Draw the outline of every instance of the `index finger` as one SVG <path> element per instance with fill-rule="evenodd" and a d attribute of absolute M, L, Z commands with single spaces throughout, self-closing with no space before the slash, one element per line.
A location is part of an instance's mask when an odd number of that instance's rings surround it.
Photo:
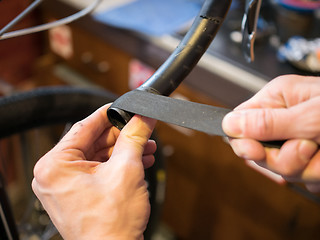
<path fill-rule="evenodd" d="M 91 144 L 95 142 L 104 131 L 108 128 L 112 127 L 112 125 L 108 119 L 106 112 L 109 107 L 110 107 L 111 103 L 110 103 L 103 106 L 98 109 L 93 113 L 86 118 L 74 124 L 67 134 L 63 137 L 59 143 L 55 147 L 55 149 L 65 150 L 66 149 L 77 149 L 84 152 L 88 150 L 91 146 Z"/>
<path fill-rule="evenodd" d="M 123 160 L 129 159 L 132 161 L 136 160 L 140 161 L 144 152 L 144 148 L 148 141 L 156 124 L 156 120 L 145 117 L 139 116 L 140 115 L 135 115 L 123 129 L 120 134 L 114 148 L 113 153 L 113 157 L 118 156 L 118 161 Z"/>

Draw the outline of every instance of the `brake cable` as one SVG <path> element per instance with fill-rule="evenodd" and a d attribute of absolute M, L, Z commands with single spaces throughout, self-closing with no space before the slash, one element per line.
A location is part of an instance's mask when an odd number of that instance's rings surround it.
<path fill-rule="evenodd" d="M 89 5 L 85 8 L 67 17 L 57 20 L 53 22 L 47 23 L 40 25 L 24 29 L 14 31 L 10 32 L 6 32 L 9 30 L 14 26 L 28 14 L 37 7 L 40 3 L 44 1 L 45 0 L 36 0 L 31 4 L 21 13 L 10 22 L 3 28 L 0 31 L 0 40 L 2 40 L 20 36 L 38 32 L 43 31 L 59 26 L 71 23 L 72 22 L 79 19 L 79 18 L 83 17 L 93 11 L 102 1 L 103 0 L 96 0 Z"/>

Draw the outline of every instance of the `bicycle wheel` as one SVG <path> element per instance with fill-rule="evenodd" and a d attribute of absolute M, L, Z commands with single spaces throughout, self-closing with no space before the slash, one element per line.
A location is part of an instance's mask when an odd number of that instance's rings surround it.
<path fill-rule="evenodd" d="M 11 96 L 0 98 L 0 138 L 4 138 L 14 134 L 21 133 L 28 130 L 44 126 L 69 123 L 74 123 L 88 116 L 99 107 L 116 99 L 116 95 L 105 90 L 99 89 L 87 89 L 75 87 L 63 86 L 61 87 L 43 87 L 30 91 L 15 94 Z M 156 162 L 152 168 L 146 170 L 146 180 L 148 183 L 148 188 L 150 195 L 150 201 L 152 210 L 148 227 L 145 233 L 145 238 L 149 239 L 158 220 L 159 208 L 162 202 L 156 199 L 157 191 L 164 187 L 158 188 L 158 184 L 164 185 L 163 179 L 160 183 L 156 175 L 160 172 L 164 172 L 163 167 L 163 160 L 159 146 L 155 154 Z M 9 204 L 4 201 L 1 201 L 1 206 Z M 153 133 L 152 138 L 158 141 Z M 10 211 L 6 214 L 10 215 Z"/>
<path fill-rule="evenodd" d="M 15 94 L 11 96 L 0 98 L 0 138 L 1 138 L 36 127 L 45 125 L 70 122 L 74 122 L 84 118 L 104 104 L 111 102 L 116 98 L 116 95 L 101 89 L 88 89 L 69 87 L 43 87 L 31 91 Z"/>

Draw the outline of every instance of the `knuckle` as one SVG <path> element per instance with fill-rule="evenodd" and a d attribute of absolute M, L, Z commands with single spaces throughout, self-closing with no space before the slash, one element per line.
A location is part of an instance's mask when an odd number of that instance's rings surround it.
<path fill-rule="evenodd" d="M 287 177 L 292 177 L 296 175 L 297 175 L 298 172 L 300 172 L 300 169 L 296 169 L 288 165 L 289 166 L 284 166 L 280 167 L 279 172 L 280 170 L 281 175 Z"/>
<path fill-rule="evenodd" d="M 301 173 L 305 165 L 299 165 L 292 163 L 288 163 L 287 161 L 283 161 L 277 160 L 275 163 L 271 164 L 274 171 L 284 177 L 294 177 Z"/>
<path fill-rule="evenodd" d="M 41 180 L 41 176 L 43 167 L 42 161 L 44 160 L 40 159 L 35 165 L 33 171 L 34 176 L 37 181 L 38 181 L 40 177 Z"/>
<path fill-rule="evenodd" d="M 285 155 L 281 154 L 282 149 L 269 149 L 268 151 L 267 164 L 270 170 L 284 177 L 293 177 L 300 173 L 303 169 L 305 167 L 305 163 L 302 164 L 295 156 L 295 154 L 291 155 Z"/>
<path fill-rule="evenodd" d="M 37 196 L 38 188 L 38 187 L 36 179 L 34 178 L 32 181 L 31 186 L 33 191 Z"/>
<path fill-rule="evenodd" d="M 80 120 L 82 121 L 79 121 L 74 124 L 73 125 L 71 129 L 76 130 L 77 130 L 83 127 L 84 125 L 84 120 Z"/>
<path fill-rule="evenodd" d="M 308 122 L 304 127 L 304 131 L 305 131 L 307 136 L 310 136 L 311 140 L 312 139 L 319 144 L 320 142 L 320 126 L 319 122 L 320 118 L 320 111 L 318 116 L 316 116 L 314 115 L 307 120 Z"/>
<path fill-rule="evenodd" d="M 130 142 L 140 146 L 143 147 L 144 147 L 145 143 L 146 145 L 147 140 L 143 137 L 138 135 L 132 134 L 124 134 L 125 138 Z"/>
<path fill-rule="evenodd" d="M 268 109 L 261 109 L 260 111 L 259 109 L 257 116 L 256 114 L 256 118 L 255 122 L 258 123 L 254 126 L 252 126 L 250 127 L 256 128 L 258 136 L 262 136 L 261 137 L 272 134 L 273 132 L 274 127 L 273 120 L 273 116 L 272 112 Z"/>
<path fill-rule="evenodd" d="M 317 152 L 311 160 L 307 167 L 306 168 L 303 173 L 303 177 L 308 180 L 316 180 L 320 181 L 320 150 L 317 151 Z"/>
<path fill-rule="evenodd" d="M 278 76 L 271 81 L 271 84 L 278 86 L 280 85 L 284 87 L 284 88 L 292 86 L 294 82 L 296 82 L 300 81 L 300 77 L 298 80 L 297 75 L 289 74 L 284 74 L 286 75 L 282 75 Z"/>
<path fill-rule="evenodd" d="M 293 177 L 297 175 L 300 171 L 300 169 L 293 168 L 293 167 L 288 164 L 289 165 L 281 164 L 277 164 L 272 167 L 272 170 L 276 173 L 284 177 Z"/>
<path fill-rule="evenodd" d="M 53 176 L 53 168 L 49 166 L 48 165 L 48 161 L 46 161 L 46 156 L 44 156 L 36 163 L 33 170 L 34 178 L 37 182 L 39 184 L 44 185 L 48 183 Z"/>

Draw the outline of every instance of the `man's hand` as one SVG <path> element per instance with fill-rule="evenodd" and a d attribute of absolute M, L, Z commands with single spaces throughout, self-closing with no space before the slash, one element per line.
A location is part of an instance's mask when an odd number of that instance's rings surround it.
<path fill-rule="evenodd" d="M 320 191 L 320 152 L 318 147 L 320 143 L 320 77 L 308 77 L 293 75 L 286 75 L 277 78 L 268 84 L 252 98 L 237 107 L 234 111 L 227 115 L 223 121 L 223 129 L 230 138 L 230 143 L 235 153 L 239 156 L 248 160 L 253 160 L 258 164 L 281 175 L 288 181 L 301 181 L 305 182 L 310 191 Z M 287 140 L 281 149 L 265 148 L 257 140 L 265 141 L 276 140 Z"/>
<path fill-rule="evenodd" d="M 135 115 L 121 132 L 110 124 L 106 114 L 108 105 L 101 108 L 85 119 L 75 124 L 55 147 L 39 160 L 34 169 L 34 178 L 32 184 L 33 190 L 42 203 L 47 212 L 64 239 L 141 239 L 149 218 L 150 208 L 147 187 L 144 178 L 144 168 L 149 167 L 154 163 L 153 155 L 156 149 L 155 141 L 149 140 L 156 121 Z"/>

